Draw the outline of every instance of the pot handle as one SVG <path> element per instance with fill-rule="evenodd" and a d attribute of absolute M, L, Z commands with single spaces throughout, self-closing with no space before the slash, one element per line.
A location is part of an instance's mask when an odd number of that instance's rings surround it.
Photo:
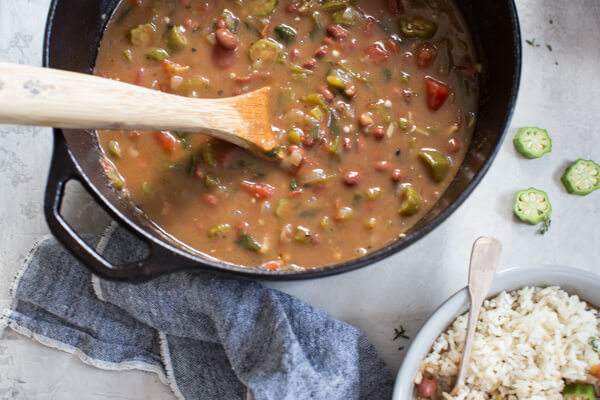
<path fill-rule="evenodd" d="M 128 227 L 129 230 L 148 245 L 150 253 L 146 259 L 121 265 L 114 265 L 104 258 L 77 233 L 67 222 L 60 213 L 60 208 L 63 200 L 66 183 L 73 179 L 81 183 L 88 193 L 96 199 L 99 204 L 104 204 L 85 178 L 79 166 L 75 162 L 60 129 L 54 129 L 54 149 L 45 193 L 44 208 L 45 216 L 51 232 L 72 254 L 95 273 L 105 278 L 116 280 L 134 280 L 141 281 L 165 273 L 185 269 L 185 260 L 150 241 Z M 116 218 L 112 210 L 104 207 L 111 217 Z"/>

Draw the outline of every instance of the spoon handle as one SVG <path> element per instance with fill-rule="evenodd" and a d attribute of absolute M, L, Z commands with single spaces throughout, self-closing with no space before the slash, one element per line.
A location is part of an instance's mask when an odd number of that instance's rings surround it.
<path fill-rule="evenodd" d="M 198 132 L 222 139 L 260 154 L 272 149 L 277 145 L 268 121 L 268 100 L 269 86 L 239 96 L 214 99 L 199 99 L 173 95 L 114 80 L 80 73 L 0 62 L 0 123 L 5 123 L 79 129 L 148 130 L 169 130 L 189 132 Z"/>
<path fill-rule="evenodd" d="M 203 106 L 206 100 L 193 99 L 168 94 L 134 85 L 86 74 L 29 66 L 5 63 L 0 64 L 0 121 L 6 123 L 59 127 L 63 128 L 130 129 L 165 129 L 182 130 L 220 127 L 222 118 L 218 115 L 226 115 L 231 112 L 230 107 L 217 100 L 210 100 L 210 112 L 206 112 Z"/>
<path fill-rule="evenodd" d="M 490 289 L 497 268 L 502 246 L 500 241 L 492 237 L 480 237 L 475 242 L 472 249 L 469 272 L 469 279 L 468 288 L 471 302 L 470 306 L 465 339 L 463 352 L 457 380 L 454 388 L 451 394 L 456 395 L 461 387 L 464 385 L 473 344 L 473 340 L 480 311 L 483 303 Z"/>

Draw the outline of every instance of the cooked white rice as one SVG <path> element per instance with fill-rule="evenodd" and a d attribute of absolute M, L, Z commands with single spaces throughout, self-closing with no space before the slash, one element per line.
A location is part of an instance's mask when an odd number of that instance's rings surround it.
<path fill-rule="evenodd" d="M 598 313 L 575 295 L 570 295 L 557 287 L 540 288 L 528 287 L 510 293 L 503 292 L 491 300 L 486 300 L 482 309 L 474 339 L 472 355 L 465 387 L 457 397 L 444 393 L 444 399 L 465 400 L 527 399 L 532 400 L 560 400 L 565 380 L 571 382 L 593 382 L 594 378 L 589 375 L 590 367 L 600 363 L 599 355 L 591 348 L 590 339 L 599 336 Z M 418 385 L 424 373 L 447 382 L 457 375 L 463 347 L 468 313 L 457 318 L 454 322 L 434 343 L 431 351 L 421 363 L 415 381 Z"/>

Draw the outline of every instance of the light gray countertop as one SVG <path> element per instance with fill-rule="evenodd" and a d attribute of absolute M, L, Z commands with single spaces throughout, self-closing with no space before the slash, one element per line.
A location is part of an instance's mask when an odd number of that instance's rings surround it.
<path fill-rule="evenodd" d="M 500 268 L 549 264 L 570 266 L 597 272 L 600 258 L 600 191 L 585 197 L 568 195 L 560 182 L 560 176 L 570 162 L 580 157 L 600 161 L 600 0 L 519 0 L 518 7 L 524 39 L 535 39 L 540 48 L 523 43 L 523 69 L 519 99 L 507 137 L 486 177 L 464 204 L 449 218 L 429 235 L 393 257 L 357 271 L 324 279 L 287 283 L 268 283 L 273 287 L 295 295 L 337 317 L 363 329 L 392 368 L 397 371 L 404 353 L 397 348 L 407 344 L 391 340 L 396 327 L 403 325 L 410 335 L 414 335 L 430 313 L 444 300 L 465 285 L 470 248 L 474 239 L 485 234 L 493 235 L 505 242 Z M 83 364 L 77 357 L 47 348 L 7 330 L 0 331 L 0 399 L 107 399 L 171 399 L 173 394 L 154 375 L 140 372 L 110 372 L 98 370 Z M 42 201 L 52 146 L 50 129 L 0 125 L 0 238 L 0 309 L 10 305 L 8 290 L 14 275 L 33 243 L 48 233 L 42 210 Z M 0 0 L 0 61 L 40 65 L 43 34 L 49 0 Z M 514 192 L 532 185 L 548 192 L 553 206 L 552 226 L 544 237 L 536 232 L 539 228 L 515 222 L 511 210 Z M 517 128 L 525 125 L 540 125 L 548 130 L 553 140 L 553 152 L 537 160 L 526 160 L 515 152 L 511 139 Z M 74 188 L 65 208 L 78 227 L 87 231 L 99 231 L 106 221 L 82 191 Z"/>

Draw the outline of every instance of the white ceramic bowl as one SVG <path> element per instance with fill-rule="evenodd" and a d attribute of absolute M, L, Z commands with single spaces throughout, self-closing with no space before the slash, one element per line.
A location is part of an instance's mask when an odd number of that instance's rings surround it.
<path fill-rule="evenodd" d="M 600 275 L 577 269 L 565 267 L 509 268 L 498 273 L 494 280 L 489 297 L 493 297 L 500 292 L 513 290 L 528 286 L 544 287 L 549 286 L 559 286 L 570 294 L 576 294 L 590 303 L 600 306 Z M 419 364 L 429 351 L 436 338 L 453 322 L 455 318 L 467 311 L 469 300 L 466 287 L 452 296 L 436 309 L 413 339 L 407 352 L 397 376 L 392 400 L 410 400 L 415 398 L 413 381 Z"/>

